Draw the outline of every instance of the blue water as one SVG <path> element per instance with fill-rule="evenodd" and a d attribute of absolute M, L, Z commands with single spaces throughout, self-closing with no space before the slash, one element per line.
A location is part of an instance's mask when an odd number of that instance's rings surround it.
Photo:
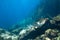
<path fill-rule="evenodd" d="M 39 16 L 41 16 L 41 14 L 45 16 L 47 12 L 48 14 L 50 14 L 50 15 L 56 15 L 56 14 L 60 13 L 60 7 L 59 7 L 60 6 L 59 3 L 60 1 L 57 0 L 47 0 L 45 1 L 45 0 L 0 0 L 0 27 L 2 27 L 2 28 L 8 28 L 15 24 L 20 22 L 20 21 L 24 20 L 25 18 L 29 18 L 30 16 L 36 16 L 34 18 L 37 17 L 37 14 L 39 19 Z M 33 14 L 34 13 L 34 10 L 36 8 L 38 9 L 40 7 L 42 8 L 43 7 L 43 11 L 39 13 L 39 14 L 36 13 L 36 15 Z M 38 6 L 39 5 L 39 7 Z M 41 4 L 41 5 L 40 5 Z M 43 6 L 44 6 L 44 7 Z"/>
<path fill-rule="evenodd" d="M 28 17 L 30 12 L 39 4 L 40 0 L 0 0 L 0 27 L 5 28 L 7 28 L 14 24 L 15 24 L 20 21 Z"/>

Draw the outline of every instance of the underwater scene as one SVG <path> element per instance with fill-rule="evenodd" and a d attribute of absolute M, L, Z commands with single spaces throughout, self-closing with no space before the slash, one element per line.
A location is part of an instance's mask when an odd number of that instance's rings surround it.
<path fill-rule="evenodd" d="M 0 0 L 0 40 L 60 40 L 60 0 Z"/>

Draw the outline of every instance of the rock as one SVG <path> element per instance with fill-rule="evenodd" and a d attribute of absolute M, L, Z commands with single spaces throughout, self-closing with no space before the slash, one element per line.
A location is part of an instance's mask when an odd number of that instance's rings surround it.
<path fill-rule="evenodd" d="M 0 32 L 0 40 L 18 40 L 19 36 L 11 33 L 5 30 L 1 29 L 0 30 L 1 34 Z"/>
<path fill-rule="evenodd" d="M 0 34 L 3 33 L 5 33 L 5 29 L 4 31 L 1 27 L 0 30 Z"/>
<path fill-rule="evenodd" d="M 4 40 L 3 37 L 0 36 L 0 40 Z"/>
<path fill-rule="evenodd" d="M 48 31 L 47 29 L 45 33 L 49 38 L 53 38 L 59 36 L 57 35 L 59 31 L 55 29 L 48 29 Z"/>
<path fill-rule="evenodd" d="M 52 40 L 50 38 L 46 37 L 45 40 Z"/>
<path fill-rule="evenodd" d="M 59 15 L 55 17 L 50 20 L 49 18 L 43 18 L 38 21 L 37 21 L 32 24 L 26 25 L 28 27 L 24 28 L 18 28 L 10 31 L 6 31 L 6 30 L 0 28 L 0 40 L 59 40 L 60 38 L 60 30 L 59 30 L 56 28 L 60 27 L 60 22 L 59 24 L 60 20 L 60 15 Z M 56 25 L 55 26 L 55 24 L 56 24 Z M 17 25 L 16 26 L 17 28 Z M 60 28 L 59 28 L 59 29 L 60 29 Z"/>
<path fill-rule="evenodd" d="M 53 20 L 50 20 L 51 25 L 52 24 L 53 24 L 57 23 Z"/>
<path fill-rule="evenodd" d="M 53 20 L 58 21 L 60 21 L 60 14 L 58 15 L 57 16 L 53 18 Z"/>
<path fill-rule="evenodd" d="M 11 36 L 12 38 L 12 40 L 18 40 L 18 37 L 20 36 L 15 35 Z"/>

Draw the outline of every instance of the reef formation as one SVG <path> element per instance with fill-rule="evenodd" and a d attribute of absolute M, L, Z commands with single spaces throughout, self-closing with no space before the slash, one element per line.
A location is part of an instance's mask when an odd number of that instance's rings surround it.
<path fill-rule="evenodd" d="M 60 40 L 60 14 L 56 16 L 51 19 L 47 18 L 41 18 L 41 19 L 37 21 L 32 24 L 26 25 L 28 27 L 24 28 L 19 27 L 21 28 L 19 28 L 8 31 L 7 31 L 4 29 L 0 28 L 0 40 Z M 16 27 L 20 25 L 15 25 Z"/>

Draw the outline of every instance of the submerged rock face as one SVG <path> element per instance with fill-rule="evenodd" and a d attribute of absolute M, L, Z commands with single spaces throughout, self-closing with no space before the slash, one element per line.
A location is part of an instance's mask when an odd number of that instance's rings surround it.
<path fill-rule="evenodd" d="M 9 32 L 5 30 L 0 28 L 0 40 L 59 40 L 60 38 L 60 15 L 56 15 L 58 16 L 52 18 L 51 20 L 48 18 L 43 18 L 38 21 L 35 22 L 35 23 L 28 25 L 27 24 L 27 28 L 21 28 L 23 29 L 19 28 L 15 29 L 10 31 L 12 32 Z"/>
<path fill-rule="evenodd" d="M 41 40 L 57 40 L 57 37 L 59 37 L 58 33 L 59 34 L 60 33 L 59 30 L 53 29 L 47 29 L 44 34 L 41 35 L 35 38 L 35 40 L 38 40 L 36 39 Z"/>
<path fill-rule="evenodd" d="M 18 40 L 18 36 L 11 33 L 3 29 L 0 29 L 0 40 Z"/>

